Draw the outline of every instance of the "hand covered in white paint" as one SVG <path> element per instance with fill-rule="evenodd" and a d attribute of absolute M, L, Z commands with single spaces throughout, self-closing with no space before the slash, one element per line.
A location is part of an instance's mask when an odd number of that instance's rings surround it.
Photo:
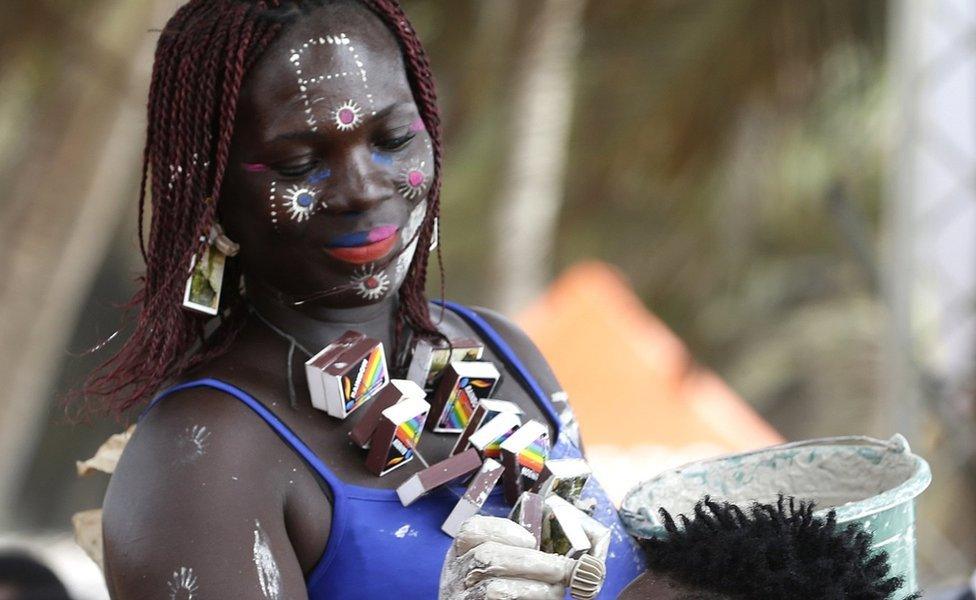
<path fill-rule="evenodd" d="M 476 515 L 463 524 L 445 559 L 440 582 L 440 600 L 562 600 L 576 564 L 575 560 L 535 550 L 535 540 L 531 534 L 518 524 L 506 519 Z"/>

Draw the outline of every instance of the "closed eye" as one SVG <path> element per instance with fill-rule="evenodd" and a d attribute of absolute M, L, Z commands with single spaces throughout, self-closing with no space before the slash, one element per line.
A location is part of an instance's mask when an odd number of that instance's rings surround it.
<path fill-rule="evenodd" d="M 401 137 L 388 138 L 381 141 L 376 144 L 377 148 L 389 152 L 395 151 L 405 147 L 416 137 L 416 133 L 409 133 Z"/>

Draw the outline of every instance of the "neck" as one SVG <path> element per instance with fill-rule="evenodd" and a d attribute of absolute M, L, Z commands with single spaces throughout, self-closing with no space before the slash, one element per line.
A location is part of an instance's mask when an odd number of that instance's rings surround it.
<path fill-rule="evenodd" d="M 309 351 L 316 352 L 326 346 L 348 330 L 360 332 L 383 342 L 389 352 L 393 351 L 393 335 L 398 298 L 394 293 L 377 303 L 363 306 L 338 308 L 312 303 L 295 306 L 284 300 L 281 294 L 253 280 L 245 279 L 248 301 L 261 317 L 278 329 L 293 337 Z"/>

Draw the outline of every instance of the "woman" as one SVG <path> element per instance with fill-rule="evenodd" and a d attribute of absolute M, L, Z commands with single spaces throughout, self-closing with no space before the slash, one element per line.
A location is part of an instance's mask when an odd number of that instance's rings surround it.
<path fill-rule="evenodd" d="M 190 0 L 161 32 L 150 94 L 145 179 L 151 179 L 152 216 L 144 287 L 134 301 L 141 309 L 134 333 L 120 352 L 89 380 L 87 393 L 107 399 L 118 411 L 130 408 L 175 381 L 144 414 L 110 484 L 104 507 L 106 575 L 113 598 L 234 598 L 239 600 L 311 598 L 435 598 L 443 558 L 452 541 L 438 529 L 458 498 L 445 489 L 404 508 L 393 490 L 418 469 L 417 460 L 380 479 L 365 472 L 362 452 L 347 441 L 360 413 L 340 421 L 312 408 L 300 363 L 351 328 L 383 342 L 400 377 L 415 339 L 482 337 L 504 378 L 495 395 L 518 403 L 528 417 L 550 424 L 555 456 L 577 456 L 568 419 L 549 400 L 560 388 L 537 350 L 517 328 L 492 312 L 430 307 L 424 295 L 428 256 L 436 241 L 441 155 L 435 92 L 424 52 L 406 18 L 394 0 Z M 616 528 L 603 598 L 613 598 L 641 569 L 640 553 L 620 532 L 614 511 L 596 486 L 597 517 Z M 184 305 L 206 310 L 214 297 L 195 302 L 186 282 L 190 264 L 206 264 L 210 291 L 223 296 L 220 320 L 187 311 Z M 419 448 L 430 463 L 446 457 L 456 437 L 427 432 Z M 539 581 L 524 597 L 562 598 L 563 588 Z M 509 510 L 500 497 L 491 496 L 484 512 L 499 515 Z M 232 255 L 220 281 L 219 251 Z M 469 592 L 484 597 L 490 579 Z"/>

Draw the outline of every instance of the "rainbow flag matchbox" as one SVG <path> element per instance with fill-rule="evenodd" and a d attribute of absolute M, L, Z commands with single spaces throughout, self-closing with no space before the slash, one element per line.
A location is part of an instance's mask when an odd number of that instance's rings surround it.
<path fill-rule="evenodd" d="M 521 420 L 518 415 L 511 413 L 502 413 L 475 432 L 469 439 L 469 445 L 476 450 L 484 458 L 493 458 L 497 460 L 501 458 L 501 444 L 511 436 L 521 425 Z"/>
<path fill-rule="evenodd" d="M 544 501 L 544 514 L 542 526 L 541 550 L 546 553 L 563 555 L 575 560 L 579 558 L 592 547 L 582 524 L 582 520 L 586 515 L 558 496 L 551 496 Z"/>
<path fill-rule="evenodd" d="M 433 341 L 421 339 L 415 345 L 410 365 L 408 369 L 407 378 L 413 381 L 422 387 L 429 393 L 433 393 L 436 388 L 438 379 L 449 363 L 459 361 L 479 361 L 484 355 L 484 345 L 477 339 L 464 338 L 450 340 L 450 347 L 443 340 Z"/>
<path fill-rule="evenodd" d="M 419 442 L 425 422 L 429 413 L 430 406 L 425 400 L 417 398 L 407 398 L 395 405 L 382 411 L 380 420 L 371 439 L 369 452 L 366 461 L 366 466 L 369 471 L 378 476 L 383 476 L 411 461 L 415 454 L 414 449 Z"/>
<path fill-rule="evenodd" d="M 369 448 L 370 440 L 380 420 L 382 411 L 393 406 L 407 398 L 425 399 L 426 393 L 412 381 L 392 379 L 389 384 L 381 389 L 370 404 L 365 410 L 364 414 L 349 433 L 350 437 L 355 444 L 364 449 Z"/>
<path fill-rule="evenodd" d="M 452 362 L 445 369 L 439 385 L 432 401 L 432 418 L 427 427 L 435 432 L 446 433 L 460 433 L 464 431 L 480 401 L 491 396 L 500 378 L 500 374 L 491 362 Z"/>
<path fill-rule="evenodd" d="M 533 489 L 545 498 L 554 494 L 573 504 L 581 498 L 582 491 L 593 472 L 585 459 L 556 459 L 554 460 L 547 460 L 537 482 Z"/>
<path fill-rule="evenodd" d="M 442 526 L 442 530 L 452 537 L 456 537 L 462 524 L 471 517 L 478 514 L 502 475 L 504 468 L 501 464 L 492 459 L 487 459 L 472 480 L 465 493 L 456 505 Z"/>
<path fill-rule="evenodd" d="M 537 421 L 530 420 L 519 428 L 501 444 L 501 453 L 502 463 L 505 467 L 504 481 L 505 499 L 510 504 L 515 504 L 522 492 L 532 488 L 538 480 L 550 450 L 550 435 L 547 426 Z"/>
<path fill-rule="evenodd" d="M 477 431 L 489 423 L 498 415 L 504 413 L 509 413 L 519 416 L 524 413 L 517 405 L 509 401 L 490 399 L 486 398 L 479 403 L 467 425 L 456 442 L 451 454 L 457 454 L 469 448 L 469 438 Z M 521 418 L 517 423 L 521 425 Z"/>
<path fill-rule="evenodd" d="M 381 342 L 354 331 L 348 331 L 305 363 L 307 379 L 313 406 L 336 418 L 343 419 L 364 404 L 389 382 L 389 375 L 384 348 Z"/>
<path fill-rule="evenodd" d="M 397 493 L 403 506 L 408 506 L 424 495 L 433 490 L 452 481 L 468 475 L 482 467 L 482 460 L 473 448 L 465 452 L 452 456 L 417 473 L 397 488 Z"/>

